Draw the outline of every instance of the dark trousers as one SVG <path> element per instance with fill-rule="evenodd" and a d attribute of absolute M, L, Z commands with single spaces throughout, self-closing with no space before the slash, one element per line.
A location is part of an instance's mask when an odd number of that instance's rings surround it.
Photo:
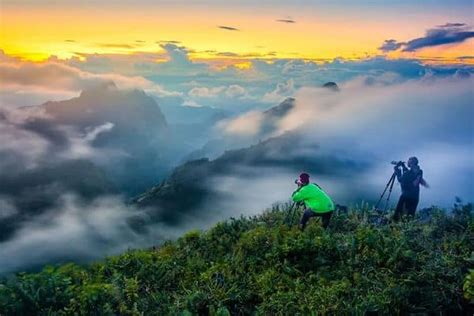
<path fill-rule="evenodd" d="M 394 215 L 394 219 L 395 221 L 399 221 L 400 220 L 402 216 L 407 215 L 413 217 L 414 217 L 419 200 L 419 198 L 417 197 L 412 197 L 406 196 L 402 194 L 397 204 Z"/>
<path fill-rule="evenodd" d="M 331 211 L 324 213 L 316 213 L 314 212 L 310 209 L 305 209 L 305 210 L 302 217 L 300 223 L 302 231 L 303 230 L 304 230 L 307 224 L 307 223 L 311 217 L 322 217 L 322 226 L 323 228 L 327 228 L 329 224 L 333 211 Z"/>

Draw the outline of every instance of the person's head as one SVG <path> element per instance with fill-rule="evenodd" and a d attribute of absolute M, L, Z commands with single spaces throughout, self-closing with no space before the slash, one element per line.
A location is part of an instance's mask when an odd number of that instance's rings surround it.
<path fill-rule="evenodd" d="M 411 168 L 418 167 L 418 163 L 419 163 L 417 158 L 413 156 L 414 157 L 410 157 L 407 162 L 408 167 Z"/>
<path fill-rule="evenodd" d="M 296 182 L 299 186 L 304 186 L 308 184 L 309 184 L 309 178 L 310 178 L 309 174 L 305 173 L 301 173 L 299 176 L 299 177 Z"/>

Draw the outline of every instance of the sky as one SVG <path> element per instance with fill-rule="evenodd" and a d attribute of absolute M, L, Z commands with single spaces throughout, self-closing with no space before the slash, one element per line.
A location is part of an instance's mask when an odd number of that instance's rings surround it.
<path fill-rule="evenodd" d="M 473 41 L 470 34 L 459 37 L 455 33 L 445 35 L 456 40 L 439 45 L 421 45 L 412 50 L 402 45 L 396 50 L 380 50 L 385 40 L 393 40 L 392 44 L 407 43 L 412 40 L 426 37 L 428 31 L 450 23 L 462 23 L 454 32 L 471 32 L 473 5 L 472 1 L 417 1 L 415 5 L 410 1 L 357 1 L 349 0 L 335 1 L 258 1 L 258 5 L 252 1 L 169 1 L 129 0 L 99 1 L 1 0 L 0 24 L 0 46 L 6 54 L 34 61 L 42 61 L 54 55 L 62 59 L 75 57 L 84 58 L 82 54 L 112 54 L 155 53 L 164 52 L 162 44 L 173 43 L 188 48 L 190 59 L 212 62 L 222 65 L 237 64 L 241 67 L 249 67 L 248 59 L 260 58 L 271 60 L 282 58 L 295 58 L 309 60 L 331 60 L 335 58 L 357 59 L 383 55 L 393 58 L 419 58 L 428 61 L 459 63 L 459 57 L 464 57 L 463 63 L 473 60 L 464 58 L 472 55 Z"/>

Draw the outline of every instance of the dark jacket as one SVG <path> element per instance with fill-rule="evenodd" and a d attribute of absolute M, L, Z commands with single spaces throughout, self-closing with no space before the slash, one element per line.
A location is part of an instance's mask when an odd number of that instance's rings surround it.
<path fill-rule="evenodd" d="M 406 197 L 418 199 L 420 190 L 420 181 L 415 182 L 418 178 L 422 179 L 423 175 L 423 171 L 421 169 L 415 170 L 404 167 L 403 170 L 397 169 L 397 178 L 401 185 L 402 195 Z"/>

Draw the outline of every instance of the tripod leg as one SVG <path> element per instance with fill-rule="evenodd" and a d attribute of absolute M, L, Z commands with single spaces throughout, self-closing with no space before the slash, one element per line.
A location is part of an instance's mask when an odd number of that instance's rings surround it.
<path fill-rule="evenodd" d="M 383 191 L 381 195 L 374 208 L 374 209 L 378 209 L 379 206 L 385 194 L 389 188 L 389 187 L 393 186 L 394 178 L 395 180 L 396 173 L 394 172 L 387 183 L 384 190 Z"/>
<path fill-rule="evenodd" d="M 290 226 L 291 226 L 290 222 L 289 221 L 291 217 L 291 214 L 294 208 L 296 203 L 293 203 L 289 209 L 285 218 L 284 222 Z"/>
<path fill-rule="evenodd" d="M 393 188 L 396 176 L 396 173 L 394 173 L 391 178 L 389 182 L 391 182 L 389 188 L 389 193 L 388 193 L 384 209 L 384 213 L 386 211 L 388 206 L 391 195 Z"/>
<path fill-rule="evenodd" d="M 292 216 L 291 221 L 292 225 L 294 222 L 295 215 L 297 215 L 299 209 L 299 205 L 295 205 Z"/>

